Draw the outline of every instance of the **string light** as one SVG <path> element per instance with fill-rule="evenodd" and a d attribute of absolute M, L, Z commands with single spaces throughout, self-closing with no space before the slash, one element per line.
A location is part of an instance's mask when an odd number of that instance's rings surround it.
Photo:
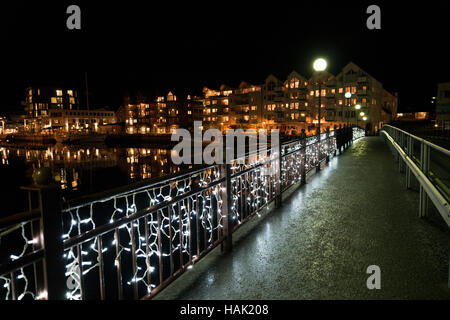
<path fill-rule="evenodd" d="M 172 201 L 175 197 L 186 196 L 173 204 L 153 210 L 139 218 L 123 224 L 101 236 L 95 237 L 77 246 L 65 250 L 66 276 L 73 281 L 73 285 L 66 294 L 67 299 L 81 299 L 81 278 L 100 267 L 97 251 L 101 248 L 100 256 L 111 250 L 115 252 L 112 262 L 112 268 L 120 268 L 122 258 L 129 259 L 131 254 L 135 259 L 135 266 L 130 274 L 122 274 L 126 285 L 143 285 L 149 295 L 159 285 L 150 275 L 161 268 L 158 259 L 179 255 L 185 260 L 186 255 L 193 257 L 191 263 L 198 259 L 197 254 L 193 254 L 192 235 L 197 232 L 202 239 L 201 229 L 205 235 L 201 251 L 213 245 L 215 239 L 223 236 L 223 197 L 226 190 L 223 184 L 216 183 L 220 178 L 220 166 L 213 166 L 198 173 L 175 178 L 169 182 L 141 188 L 115 195 L 107 199 L 102 199 L 72 208 L 63 210 L 63 233 L 62 238 L 66 241 L 95 229 L 97 225 L 111 224 L 135 214 L 147 208 Z M 267 154 L 258 154 L 235 160 L 230 164 L 231 174 L 231 200 L 230 213 L 234 227 L 238 226 L 255 213 L 259 218 L 262 209 L 269 208 L 268 204 L 276 197 L 277 188 L 283 190 L 296 183 L 301 181 L 302 175 L 318 165 L 320 160 L 332 155 L 337 146 L 334 132 L 322 134 L 320 144 L 315 136 L 281 146 L 281 172 L 278 172 L 280 165 L 278 150 L 268 150 Z M 47 293 L 43 291 L 36 295 L 28 291 L 28 280 L 22 268 L 17 279 L 25 282 L 24 290 L 17 296 L 22 299 L 27 293 L 37 299 L 46 299 Z M 35 244 L 36 240 L 27 238 L 22 224 L 23 251 L 19 254 L 10 254 L 11 260 L 19 259 L 24 255 L 29 244 Z M 6 298 L 11 296 L 11 279 L 1 275 L 2 285 L 6 290 Z M 112 232 L 114 239 L 101 245 L 97 242 Z M 355 138 L 361 137 L 364 133 L 358 130 L 353 132 Z M 197 187 L 205 189 L 195 193 Z M 120 234 L 118 239 L 113 233 Z M 192 269 L 192 263 L 187 268 Z M 208 188 L 214 182 L 214 186 Z"/>

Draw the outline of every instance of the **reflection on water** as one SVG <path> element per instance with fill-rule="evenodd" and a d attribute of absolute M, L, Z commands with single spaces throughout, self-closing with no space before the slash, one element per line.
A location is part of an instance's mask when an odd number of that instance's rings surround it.
<path fill-rule="evenodd" d="M 170 158 L 171 150 L 152 148 L 121 148 L 69 146 L 58 144 L 44 149 L 35 149 L 0 147 L 0 166 L 7 170 L 17 161 L 24 161 L 26 169 L 23 175 L 31 182 L 31 176 L 34 168 L 47 167 L 51 168 L 55 179 L 66 193 L 79 195 L 108 189 L 140 180 L 176 173 L 183 169 L 173 164 Z"/>

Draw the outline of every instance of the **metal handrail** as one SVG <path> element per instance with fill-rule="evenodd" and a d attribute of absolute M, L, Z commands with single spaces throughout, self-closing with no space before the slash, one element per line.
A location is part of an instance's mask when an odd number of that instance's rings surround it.
<path fill-rule="evenodd" d="M 389 125 L 385 125 L 382 127 L 388 127 L 407 135 L 420 142 L 425 144 L 438 151 L 445 154 L 445 155 L 450 156 L 450 151 L 431 142 L 419 137 L 405 131 L 396 127 Z"/>
<path fill-rule="evenodd" d="M 407 153 L 384 128 L 386 127 L 392 130 L 400 132 L 422 143 L 427 146 L 444 153 L 445 155 L 450 156 L 450 151 L 435 145 L 423 139 L 417 137 L 393 126 L 386 125 L 382 128 L 381 132 L 392 145 L 398 154 L 399 156 L 399 167 L 401 171 L 401 160 L 407 165 L 406 175 L 407 187 L 409 187 L 410 179 L 410 173 L 413 173 L 420 185 L 420 197 L 419 216 L 421 217 L 426 216 L 427 210 L 427 200 L 430 199 L 448 226 L 450 226 L 450 203 L 446 200 L 446 195 L 441 192 L 442 188 L 437 188 L 426 174 L 429 174 L 429 152 L 425 148 L 421 148 L 421 155 L 422 163 L 419 163 L 420 167 L 416 164 L 416 160 L 412 156 L 412 150 L 407 146 Z"/>

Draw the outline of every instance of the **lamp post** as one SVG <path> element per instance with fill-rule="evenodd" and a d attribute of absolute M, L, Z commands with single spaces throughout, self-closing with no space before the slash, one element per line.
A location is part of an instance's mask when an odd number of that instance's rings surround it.
<path fill-rule="evenodd" d="M 356 125 L 358 128 L 358 114 L 356 111 Z M 355 107 L 356 110 L 360 110 L 361 108 L 361 107 L 358 103 Z M 361 113 L 363 113 L 362 111 Z"/>
<path fill-rule="evenodd" d="M 351 100 L 350 100 L 352 96 L 352 93 L 350 92 L 346 92 L 345 94 L 345 98 L 350 101 L 348 104 L 349 107 L 351 104 Z M 347 128 L 349 124 L 349 110 L 346 111 L 347 117 L 346 117 L 347 119 Z"/>
<path fill-rule="evenodd" d="M 321 130 L 320 126 L 321 118 L 321 80 L 320 78 L 321 72 L 325 70 L 327 66 L 327 62 L 324 58 L 319 58 L 314 61 L 313 66 L 314 70 L 318 72 L 319 84 L 319 97 L 318 116 L 318 138 L 320 143 L 320 136 Z"/>

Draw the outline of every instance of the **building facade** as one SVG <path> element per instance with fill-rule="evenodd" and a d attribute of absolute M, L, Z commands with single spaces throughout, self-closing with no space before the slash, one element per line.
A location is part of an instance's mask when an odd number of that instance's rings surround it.
<path fill-rule="evenodd" d="M 28 118 L 38 118 L 42 116 L 48 116 L 51 109 L 52 110 L 78 110 L 80 107 L 77 90 L 73 88 L 36 87 L 30 87 L 26 89 L 25 110 Z"/>
<path fill-rule="evenodd" d="M 289 74 L 285 80 L 281 80 L 270 74 L 262 85 L 253 85 L 243 82 L 235 89 L 222 85 L 219 90 L 204 88 L 204 97 L 200 100 L 203 106 L 202 120 L 204 129 L 213 128 L 224 130 L 228 128 L 252 128 L 277 129 L 286 134 L 300 135 L 303 129 L 308 134 L 315 133 L 319 121 L 318 117 L 320 106 L 321 124 L 322 128 L 344 125 L 358 125 L 373 133 L 378 132 L 383 124 L 392 121 L 396 116 L 398 101 L 397 95 L 383 89 L 382 84 L 373 77 L 353 63 L 348 63 L 336 77 L 328 72 L 315 73 L 308 79 L 294 71 Z M 355 109 L 356 105 L 360 105 L 360 109 Z"/>
<path fill-rule="evenodd" d="M 440 127 L 446 130 L 450 130 L 450 82 L 445 83 L 438 83 L 438 89 L 436 105 L 436 124 Z"/>
<path fill-rule="evenodd" d="M 189 130 L 193 130 L 194 115 L 194 111 L 199 109 L 199 103 L 188 96 L 182 100 L 170 91 L 166 96 L 159 96 L 154 99 L 147 98 L 142 96 L 134 99 L 126 98 L 123 106 L 121 106 L 117 112 L 118 122 L 125 122 L 125 133 L 130 134 L 169 134 L 180 128 L 184 128 Z"/>
<path fill-rule="evenodd" d="M 115 112 L 102 109 L 98 109 L 96 110 L 50 110 L 49 115 L 42 120 L 43 130 L 50 132 L 74 132 L 89 131 L 89 127 L 91 132 L 105 132 L 104 126 L 116 123 Z"/>

